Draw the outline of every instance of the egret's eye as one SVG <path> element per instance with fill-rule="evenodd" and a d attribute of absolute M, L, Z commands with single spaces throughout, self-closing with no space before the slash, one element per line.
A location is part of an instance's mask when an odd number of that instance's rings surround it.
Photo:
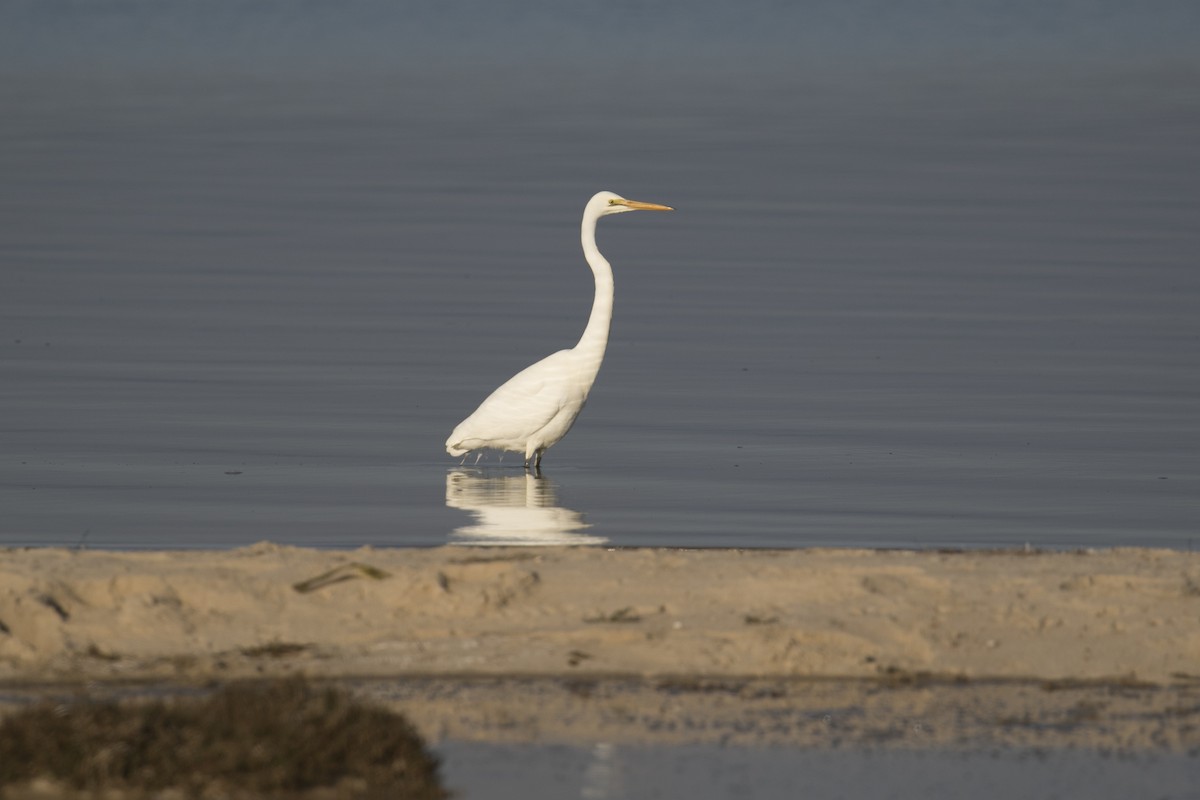
<path fill-rule="evenodd" d="M 617 205 L 619 201 L 618 200 L 614 198 L 615 199 L 609 199 L 608 201 L 608 205 L 613 206 L 613 205 Z"/>

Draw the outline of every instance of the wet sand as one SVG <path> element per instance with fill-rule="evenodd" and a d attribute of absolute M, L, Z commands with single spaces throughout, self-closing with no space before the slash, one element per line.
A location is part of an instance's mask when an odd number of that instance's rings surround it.
<path fill-rule="evenodd" d="M 539 548 L 320 551 L 264 544 L 222 552 L 98 552 L 43 549 L 0 550 L 0 680 L 9 696 L 86 688 L 93 693 L 300 673 L 348 684 L 404 711 L 428 737 L 505 741 L 712 741 L 819 745 L 986 746 L 1013 745 L 1188 750 L 1200 749 L 1200 554 L 1140 549 L 1061 553 L 831 550 L 772 551 Z"/>

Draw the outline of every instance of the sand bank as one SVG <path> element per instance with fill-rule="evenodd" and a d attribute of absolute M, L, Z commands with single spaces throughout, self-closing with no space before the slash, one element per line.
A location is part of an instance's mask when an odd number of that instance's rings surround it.
<path fill-rule="evenodd" d="M 554 675 L 558 674 L 871 677 L 898 671 L 984 678 L 1117 679 L 1166 684 L 1200 677 L 1200 554 L 1134 549 L 1079 553 L 947 553 L 855 550 L 715 551 L 565 549 L 473 549 L 317 551 L 264 544 L 223 552 L 95 552 L 48 549 L 0 551 L 0 678 L 8 681 L 238 675 L 296 671 L 331 676 L 429 674 Z"/>
<path fill-rule="evenodd" d="M 0 551 L 0 680 L 10 688 L 265 677 L 300 672 L 319 678 L 372 680 L 361 685 L 404 708 L 429 735 L 583 738 L 596 735 L 804 741 L 900 739 L 922 744 L 955 741 L 995 742 L 986 727 L 1006 719 L 1010 742 L 1056 733 L 1060 743 L 1087 728 L 1080 745 L 1200 747 L 1200 554 L 1137 549 L 1073 553 L 952 553 L 866 550 L 706 551 L 545 548 L 320 551 L 263 544 L 224 552 L 102 552 L 38 549 Z M 976 718 L 982 726 L 972 734 L 962 720 Z"/>

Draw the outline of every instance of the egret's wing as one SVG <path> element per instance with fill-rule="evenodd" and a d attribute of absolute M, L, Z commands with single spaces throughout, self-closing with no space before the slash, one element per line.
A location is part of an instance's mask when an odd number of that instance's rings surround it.
<path fill-rule="evenodd" d="M 566 383 L 571 374 L 570 351 L 559 351 L 516 374 L 485 399 L 474 413 L 456 427 L 447 444 L 461 450 L 468 450 L 489 447 L 521 449 L 528 438 L 546 426 L 558 414 L 569 399 Z"/>

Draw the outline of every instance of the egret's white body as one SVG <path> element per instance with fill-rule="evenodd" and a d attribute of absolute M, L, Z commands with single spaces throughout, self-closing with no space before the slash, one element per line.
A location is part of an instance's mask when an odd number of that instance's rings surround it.
<path fill-rule="evenodd" d="M 458 457 L 474 450 L 490 449 L 523 452 L 526 466 L 540 466 L 542 454 L 567 434 L 584 406 L 603 360 L 607 344 L 613 308 L 614 284 L 611 266 L 598 249 L 595 240 L 596 223 L 601 216 L 636 210 L 670 211 L 670 207 L 625 199 L 611 192 L 599 192 L 585 206 L 581 229 L 582 249 L 595 278 L 595 296 L 589 320 L 579 342 L 572 348 L 559 351 L 522 370 L 498 388 L 467 418 L 456 427 L 446 442 L 447 453 Z"/>

